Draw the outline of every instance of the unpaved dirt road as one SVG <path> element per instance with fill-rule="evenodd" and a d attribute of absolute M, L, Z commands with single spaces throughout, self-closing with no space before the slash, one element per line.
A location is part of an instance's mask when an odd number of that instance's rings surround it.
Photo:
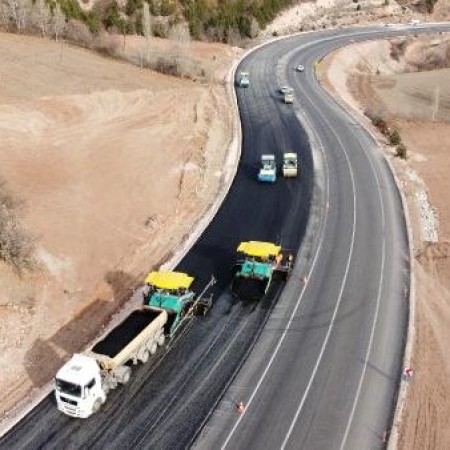
<path fill-rule="evenodd" d="M 0 178 L 6 180 L 9 190 L 25 203 L 20 220 L 36 238 L 36 255 L 41 269 L 19 278 L 6 264 L 0 263 L 0 416 L 32 389 L 37 390 L 49 381 L 65 359 L 92 339 L 117 308 L 126 301 L 131 290 L 142 282 L 143 275 L 166 259 L 192 229 L 216 197 L 222 186 L 222 167 L 231 137 L 231 120 L 225 87 L 218 83 L 206 85 L 150 72 L 79 49 L 42 39 L 0 33 Z M 233 56 L 228 47 L 215 45 L 211 51 L 215 60 L 229 67 Z"/>
<path fill-rule="evenodd" d="M 446 69 L 415 73 L 401 73 L 408 64 L 404 57 L 396 61 L 391 58 L 391 46 L 387 40 L 350 46 L 331 55 L 324 64 L 322 75 L 328 74 L 326 84 L 358 111 L 370 109 L 387 118 L 392 125 L 397 127 L 408 150 L 407 162 L 393 158 L 393 149 L 385 145 L 386 153 L 393 163 L 409 206 L 414 242 L 415 261 L 413 270 L 416 282 L 416 313 L 414 347 L 411 364 L 416 373 L 408 390 L 398 445 L 400 449 L 446 449 L 450 440 L 450 394 L 448 381 L 450 374 L 450 354 L 448 344 L 450 337 L 450 208 L 448 201 L 448 194 L 450 187 L 450 172 L 448 138 L 450 131 L 450 114 L 448 108 L 448 101 L 450 93 L 450 71 Z"/>

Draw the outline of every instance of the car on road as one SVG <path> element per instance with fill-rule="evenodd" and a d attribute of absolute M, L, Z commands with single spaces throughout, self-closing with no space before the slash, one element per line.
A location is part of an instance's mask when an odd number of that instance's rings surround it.
<path fill-rule="evenodd" d="M 300 65 L 297 66 L 296 69 L 297 72 L 303 72 L 304 70 L 304 66 L 300 64 Z"/>

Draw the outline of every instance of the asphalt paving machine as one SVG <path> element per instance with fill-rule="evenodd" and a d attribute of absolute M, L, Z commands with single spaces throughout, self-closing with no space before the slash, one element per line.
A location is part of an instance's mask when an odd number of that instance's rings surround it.
<path fill-rule="evenodd" d="M 146 286 L 143 293 L 144 305 L 156 309 L 165 310 L 168 314 L 168 320 L 166 328 L 166 335 L 173 336 L 181 324 L 186 320 L 191 318 L 195 315 L 206 315 L 212 304 L 212 296 L 205 296 L 210 287 L 216 283 L 213 277 L 202 292 L 197 296 L 190 288 L 194 278 L 182 272 L 162 271 L 156 271 L 150 273 L 145 280 Z"/>
<path fill-rule="evenodd" d="M 282 249 L 281 246 L 269 242 L 253 241 L 240 243 L 236 251 L 244 257 L 236 262 L 234 276 L 231 288 L 233 294 L 241 298 L 252 299 L 260 299 L 267 293 L 273 280 L 287 280 L 291 272 L 293 264 L 293 256 Z"/>

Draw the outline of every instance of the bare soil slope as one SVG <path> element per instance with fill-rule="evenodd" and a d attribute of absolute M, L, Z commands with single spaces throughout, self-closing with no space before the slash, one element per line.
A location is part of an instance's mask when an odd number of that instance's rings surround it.
<path fill-rule="evenodd" d="M 450 71 L 446 69 L 413 73 L 400 73 L 411 68 L 411 53 L 405 52 L 405 56 L 392 60 L 392 49 L 388 40 L 351 46 L 332 55 L 324 64 L 322 75 L 333 74 L 327 78 L 328 86 L 340 94 L 348 103 L 361 112 L 365 110 L 375 111 L 387 119 L 391 125 L 397 127 L 408 150 L 409 159 L 405 162 L 392 157 L 394 150 L 385 144 L 386 153 L 393 163 L 408 202 L 414 238 L 416 293 L 416 316 L 412 366 L 415 370 L 415 376 L 408 390 L 403 420 L 400 426 L 400 435 L 398 445 L 400 449 L 447 449 L 450 441 L 450 352 L 448 344 L 450 337 L 450 208 L 448 200 L 450 185 L 450 162 L 448 140 L 450 133 L 450 113 L 448 105 L 450 90 Z"/>
<path fill-rule="evenodd" d="M 222 184 L 222 166 L 231 137 L 231 121 L 224 86 L 207 86 L 154 73 L 84 51 L 37 38 L 0 34 L 0 177 L 6 180 L 13 195 L 25 202 L 21 221 L 36 238 L 36 256 L 41 267 L 37 272 L 20 277 L 4 264 L 0 265 L 0 416 L 32 388 L 37 389 L 48 382 L 65 359 L 95 336 L 114 311 L 127 299 L 130 291 L 142 282 L 142 276 L 165 259 L 179 244 L 214 200 Z M 214 54 L 217 60 L 230 62 L 230 54 L 215 47 Z"/>

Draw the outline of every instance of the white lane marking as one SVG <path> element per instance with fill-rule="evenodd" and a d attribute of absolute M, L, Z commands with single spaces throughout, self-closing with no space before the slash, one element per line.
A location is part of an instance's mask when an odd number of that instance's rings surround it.
<path fill-rule="evenodd" d="M 381 209 L 381 221 L 382 243 L 382 252 L 380 278 L 378 288 L 378 292 L 369 341 L 364 359 L 364 363 L 352 406 L 340 447 L 340 450 L 344 449 L 346 444 L 358 402 L 368 365 L 378 319 L 384 276 L 386 244 L 385 233 L 386 226 L 385 217 L 385 208 L 379 178 L 372 160 L 369 156 L 365 147 L 361 142 L 356 135 L 356 137 L 371 167 L 376 183 Z M 344 112 L 351 117 L 358 121 L 358 119 L 344 109 Z M 318 92 L 317 88 L 313 89 Z"/>
<path fill-rule="evenodd" d="M 376 307 L 370 336 L 363 369 L 360 379 L 352 408 L 341 445 L 340 450 L 344 448 L 353 419 L 362 386 L 363 381 L 367 367 L 367 363 L 373 342 L 381 298 L 385 260 L 385 218 L 384 207 L 379 180 L 372 161 L 368 156 L 363 144 L 361 146 L 371 166 L 376 182 L 378 193 L 380 199 L 381 209 L 382 234 L 383 238 L 382 251 L 381 268 Z M 283 443 L 280 450 L 285 448 L 299 416 L 308 392 L 310 385 L 309 383 L 306 390 Z M 327 124 L 332 132 L 336 137 L 341 147 L 344 151 L 347 161 L 350 161 L 342 143 L 337 134 L 323 114 L 316 108 L 319 114 Z M 304 91 L 303 93 L 313 106 L 310 98 Z M 320 361 L 314 368 L 313 374 L 318 368 Z M 310 379 L 311 384 L 312 384 L 314 374 Z M 325 349 L 326 344 L 325 341 L 322 349 Z M 310 85 L 314 90 L 314 84 Z M 328 332 L 326 339 L 329 339 Z"/>
<path fill-rule="evenodd" d="M 229 315 L 227 319 L 216 334 L 215 338 L 211 341 L 205 350 L 201 354 L 201 356 L 195 365 L 191 370 L 191 372 L 177 388 L 176 392 L 172 396 L 170 401 L 158 412 L 158 416 L 154 419 L 152 419 L 152 425 L 144 431 L 142 435 L 138 436 L 136 440 L 134 440 L 133 445 L 134 448 L 138 448 L 151 433 L 160 422 L 167 411 L 177 399 L 184 388 L 188 383 L 192 381 L 193 373 L 203 362 L 210 352 L 213 347 L 221 336 L 223 332 L 231 321 L 240 312 L 237 308 L 234 313 Z M 231 345 L 239 336 L 242 330 L 249 320 L 248 316 L 241 324 L 239 331 L 235 332 L 232 339 L 224 351 L 225 354 Z M 223 358 L 223 352 L 219 359 Z M 211 375 L 213 369 L 210 372 Z"/>
<path fill-rule="evenodd" d="M 336 138 L 345 156 L 349 169 L 353 192 L 353 215 L 352 234 L 349 254 L 337 301 L 333 313 L 329 327 L 311 375 L 299 405 L 281 446 L 281 450 L 284 450 L 289 440 L 309 393 L 315 378 L 329 340 L 332 331 L 334 326 L 338 310 L 341 303 L 343 294 L 347 280 L 351 261 L 353 256 L 354 241 L 356 226 L 356 189 L 353 170 L 349 158 L 342 141 L 327 119 L 314 104 L 309 96 L 303 91 L 304 95 L 322 118 Z"/>
<path fill-rule="evenodd" d="M 247 410 L 265 378 L 280 348 L 294 316 L 303 296 L 305 290 L 304 288 L 297 302 L 294 310 L 290 318 L 286 329 L 285 329 L 275 350 L 256 386 L 247 404 Z M 374 35 L 375 39 L 378 33 L 374 29 L 374 31 L 355 33 L 350 33 L 347 35 L 337 37 L 333 36 L 329 38 L 322 39 L 322 41 L 335 40 L 343 40 L 354 34 L 358 36 L 358 37 L 366 35 Z M 243 416 L 240 416 L 231 430 L 221 448 L 224 449 L 228 444 L 231 438 L 241 421 Z M 351 168 L 349 163 L 348 154 L 346 153 L 341 141 L 334 130 L 330 125 L 328 120 L 319 112 L 319 113 L 330 128 L 330 129 L 336 137 L 344 151 L 350 170 Z M 310 270 L 308 278 L 310 277 L 316 262 L 323 240 L 323 233 L 322 235 L 320 244 L 314 259 L 313 264 Z M 304 50 L 317 44 L 317 41 L 303 45 L 299 50 Z M 293 424 L 292 429 L 301 411 L 303 405 L 301 404 Z M 356 202 L 354 202 L 354 223 L 356 217 L 355 208 Z M 329 334 L 331 334 L 330 328 L 329 328 L 326 339 L 329 338 Z M 305 94 L 309 101 L 314 105 L 309 96 Z M 321 142 L 317 133 L 314 133 L 319 142 Z M 354 187 L 354 179 L 352 175 L 352 182 Z M 350 256 L 348 261 L 347 268 L 349 267 Z M 318 362 L 317 367 L 321 364 L 319 359 Z M 287 435 L 285 442 L 290 438 Z M 318 356 L 321 360 L 323 354 Z M 329 325 L 332 329 L 333 322 Z M 325 154 L 323 151 L 325 162 L 326 160 Z M 353 237 L 355 230 L 355 226 L 353 229 Z M 322 151 L 324 146 L 321 143 Z M 337 308 L 335 308 L 335 313 L 337 313 Z M 327 342 L 324 342 L 324 346 L 326 346 Z M 327 169 L 328 173 L 328 165 L 326 163 Z M 327 183 L 327 189 L 330 187 Z M 353 240 L 352 242 L 352 251 L 353 249 Z M 354 196 L 355 201 L 355 192 L 353 192 Z M 353 172 L 351 169 L 351 173 L 353 176 Z M 338 301 L 340 304 L 340 299 Z M 293 431 L 291 430 L 289 434 Z M 311 378 L 310 380 L 312 385 Z M 334 318 L 335 314 L 333 314 Z M 303 398 L 302 400 L 304 404 Z"/>
<path fill-rule="evenodd" d="M 302 300 L 305 291 L 309 284 L 306 284 L 302 291 L 290 316 L 289 320 L 265 369 L 259 379 L 249 399 L 246 404 L 246 412 L 252 403 L 276 357 L 290 327 Z M 310 280 L 323 245 L 327 220 L 327 214 L 325 214 L 325 218 L 321 233 L 320 241 L 310 269 L 307 276 Z M 310 127 L 313 132 L 316 136 L 316 140 L 318 141 L 321 148 L 326 168 L 327 177 L 326 192 L 326 200 L 328 203 L 329 197 L 329 175 L 328 177 L 329 170 L 323 145 L 320 138 L 312 127 Z M 221 449 L 225 449 L 245 414 L 239 416 L 239 417 L 230 431 L 224 443 L 222 444 Z"/>
<path fill-rule="evenodd" d="M 305 289 L 302 292 L 300 297 L 297 302 L 294 310 L 291 316 L 286 329 L 285 329 L 275 350 L 256 386 L 247 404 L 247 410 L 265 378 L 279 350 L 294 316 L 303 296 Z M 238 418 L 238 419 L 228 435 L 227 438 L 221 448 L 224 449 L 228 444 L 231 438 L 242 419 L 243 415 Z M 309 275 L 311 274 L 315 265 L 323 240 L 323 233 L 319 247 L 314 259 L 313 264 L 310 270 Z M 373 34 L 376 39 L 378 33 L 374 31 L 356 33 L 360 36 L 367 34 Z M 303 50 L 318 43 L 317 42 L 309 43 L 300 48 Z M 333 37 L 322 39 L 322 41 L 336 39 L 334 36 Z M 338 37 L 343 39 L 348 38 L 351 34 Z M 318 140 L 320 141 L 320 137 L 315 133 Z M 332 132 L 336 135 L 333 129 L 331 128 Z M 342 141 L 339 140 L 342 148 Z M 310 98 L 307 96 L 310 102 L 311 102 Z M 325 122 L 329 123 L 325 118 Z M 348 157 L 346 153 L 347 161 Z M 323 144 L 322 149 L 323 151 Z M 328 165 L 327 170 L 328 172 Z"/>
<path fill-rule="evenodd" d="M 381 298 L 384 274 L 386 244 L 385 233 L 385 208 L 380 185 L 379 178 L 372 161 L 368 155 L 363 144 L 361 146 L 370 164 L 375 177 L 381 206 L 382 232 L 383 239 L 382 250 L 381 271 L 380 276 L 379 287 L 374 316 L 369 340 L 367 350 L 365 355 L 363 368 L 355 395 L 351 411 L 340 447 L 340 450 L 344 449 L 346 444 L 360 395 L 368 364 L 373 343 L 378 317 Z"/>

